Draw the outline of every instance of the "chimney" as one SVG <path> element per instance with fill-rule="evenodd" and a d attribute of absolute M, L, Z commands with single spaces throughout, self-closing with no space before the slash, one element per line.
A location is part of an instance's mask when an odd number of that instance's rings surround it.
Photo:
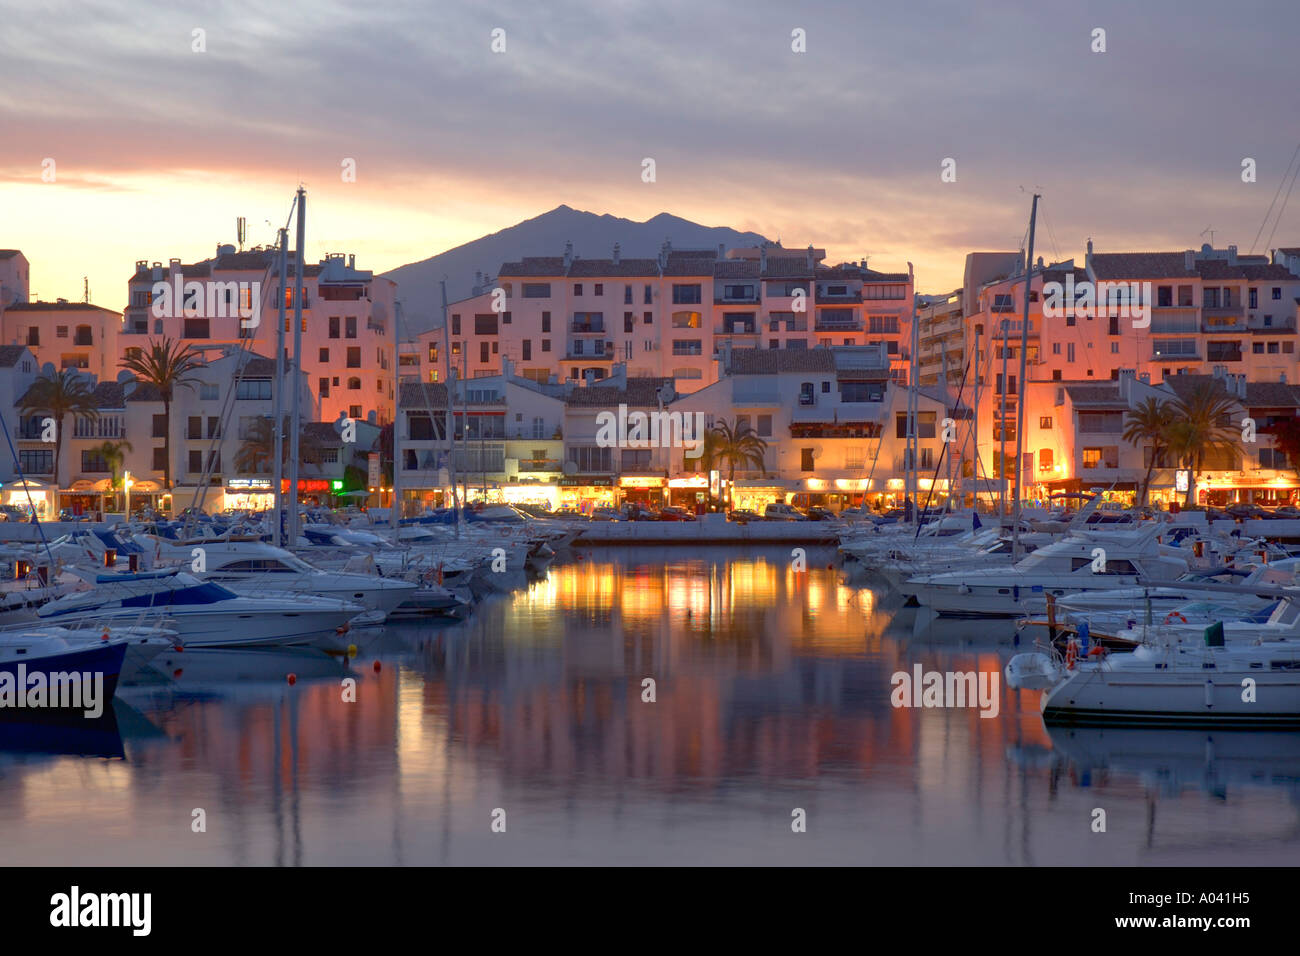
<path fill-rule="evenodd" d="M 620 245 L 617 241 L 613 246 L 612 261 L 614 265 L 619 265 L 621 262 L 621 249 Z"/>
<path fill-rule="evenodd" d="M 1195 254 L 1193 250 L 1185 250 L 1185 271 L 1190 272 L 1195 271 Z"/>
<path fill-rule="evenodd" d="M 564 267 L 566 274 L 572 264 L 573 258 L 573 245 L 572 241 L 566 241 L 564 256 Z"/>

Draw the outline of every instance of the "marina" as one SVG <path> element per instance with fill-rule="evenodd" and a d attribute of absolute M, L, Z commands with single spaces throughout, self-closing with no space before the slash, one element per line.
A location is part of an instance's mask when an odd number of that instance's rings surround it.
<path fill-rule="evenodd" d="M 1047 690 L 1013 687 L 1007 664 L 1032 650 L 1031 631 L 1015 621 L 951 619 L 929 614 L 828 546 L 811 546 L 801 571 L 784 545 L 622 548 L 562 546 L 547 566 L 469 595 L 469 612 L 357 626 L 267 646 L 166 644 L 117 688 L 111 709 L 99 721 L 11 710 L 0 723 L 0 834 L 11 862 L 276 865 L 553 863 L 1084 864 L 1237 863 L 1243 844 L 1261 864 L 1293 859 L 1300 787 L 1300 736 L 1270 727 L 1119 725 L 1043 720 Z M 1235 658 L 1220 676 L 1256 675 L 1260 701 L 1275 693 L 1296 704 L 1295 669 L 1251 668 L 1261 649 L 1239 653 L 1231 635 L 1213 654 Z M 956 675 L 974 691 L 926 703 L 921 690 L 934 676 Z M 1108 809 L 1112 839 L 1096 840 L 1086 821 L 1099 800 Z M 1096 665 L 1123 674 L 1117 663 L 1157 652 L 1142 646 Z M 503 809 L 512 840 L 493 843 L 492 814 Z M 807 814 L 806 839 L 789 843 L 791 812 Z M 207 832 L 191 832 L 190 808 L 205 809 Z M 905 681 L 909 697 L 900 707 L 895 689 Z M 1102 704 L 1133 710 L 1128 697 Z"/>

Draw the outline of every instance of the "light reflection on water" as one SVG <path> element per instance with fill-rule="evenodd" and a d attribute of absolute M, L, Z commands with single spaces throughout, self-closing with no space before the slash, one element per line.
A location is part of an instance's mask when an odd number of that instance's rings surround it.
<path fill-rule="evenodd" d="M 1190 731 L 1046 731 L 1038 715 L 1038 693 L 1002 690 L 998 717 L 980 718 L 977 711 L 893 709 L 890 676 L 919 662 L 925 669 L 999 672 L 1013 648 L 1010 627 L 969 622 L 929 625 L 863 585 L 846 585 L 830 551 L 808 550 L 808 572 L 794 572 L 788 552 L 643 549 L 627 553 L 588 552 L 513 595 L 488 600 L 461 624 L 395 624 L 359 634 L 360 657 L 351 667 L 313 650 L 183 652 L 182 676 L 171 686 L 122 688 L 114 728 L 24 728 L 0 722 L 0 860 L 6 863 L 179 864 L 809 863 L 994 864 L 1295 863 L 1300 735 Z M 1108 833 L 1090 831 L 1094 807 L 1107 810 Z M 807 833 L 791 833 L 792 809 L 807 810 Z M 357 702 L 343 702 L 344 677 L 357 679 Z M 495 808 L 506 810 L 506 833 L 489 830 Z M 206 812 L 207 833 L 190 830 L 195 808 Z M 644 678 L 655 680 L 656 702 L 641 701 Z"/>

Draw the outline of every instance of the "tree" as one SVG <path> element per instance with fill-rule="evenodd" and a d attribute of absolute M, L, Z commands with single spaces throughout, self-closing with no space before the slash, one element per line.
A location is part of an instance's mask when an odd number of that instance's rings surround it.
<path fill-rule="evenodd" d="M 110 474 L 110 486 L 114 489 L 116 502 L 116 490 L 120 482 L 119 474 L 124 462 L 126 451 L 133 451 L 133 446 L 126 440 L 106 441 L 96 448 L 99 454 L 109 466 Z"/>
<path fill-rule="evenodd" d="M 1169 450 L 1175 454 L 1182 466 L 1191 470 L 1185 505 L 1194 505 L 1196 480 L 1203 470 L 1208 455 L 1220 453 L 1227 455 L 1236 454 L 1240 430 L 1232 425 L 1232 416 L 1237 407 L 1236 401 L 1216 383 L 1207 382 L 1197 386 L 1187 398 L 1175 401 L 1171 410 L 1172 422 L 1167 430 Z"/>
<path fill-rule="evenodd" d="M 251 425 L 235 455 L 234 464 L 239 471 L 251 474 L 264 474 L 272 472 L 274 459 L 274 436 L 271 417 L 258 417 Z M 299 463 L 319 463 L 322 457 L 320 444 L 310 432 L 303 430 L 299 432 Z M 289 460 L 290 442 L 287 437 L 289 429 L 289 416 L 282 418 L 282 429 L 286 437 L 282 444 L 281 456 L 283 464 L 287 466 Z"/>
<path fill-rule="evenodd" d="M 165 430 L 164 437 L 164 488 L 171 488 L 171 466 L 170 445 L 171 423 L 170 412 L 176 389 L 192 385 L 192 372 L 205 366 L 199 353 L 190 346 L 164 338 L 159 343 L 149 339 L 148 349 L 128 355 L 120 364 L 123 369 L 132 373 L 136 382 L 151 385 L 158 390 L 164 409 Z"/>
<path fill-rule="evenodd" d="M 726 462 L 728 466 L 728 485 L 734 487 L 734 476 L 737 465 L 757 467 L 766 477 L 765 462 L 766 442 L 755 434 L 747 422 L 736 420 L 730 423 L 723 419 L 705 434 L 704 460 L 711 469 L 712 464 Z"/>
<path fill-rule="evenodd" d="M 61 451 L 63 446 L 64 422 L 68 415 L 95 421 L 100 417 L 93 389 L 88 380 L 79 375 L 73 368 L 57 372 L 49 370 L 36 379 L 23 398 L 21 412 L 24 416 L 41 415 L 53 419 L 54 431 L 53 479 L 56 492 L 61 486 Z"/>
<path fill-rule="evenodd" d="M 1148 504 L 1150 485 L 1153 473 L 1169 446 L 1170 429 L 1174 421 L 1173 403 L 1151 396 L 1127 413 L 1122 438 L 1137 448 L 1149 443 L 1151 453 L 1140 491 L 1139 504 L 1144 505 Z"/>
<path fill-rule="evenodd" d="M 1280 451 L 1284 454 L 1291 469 L 1300 477 L 1300 417 L 1282 418 L 1260 431 L 1272 435 L 1275 450 Z"/>

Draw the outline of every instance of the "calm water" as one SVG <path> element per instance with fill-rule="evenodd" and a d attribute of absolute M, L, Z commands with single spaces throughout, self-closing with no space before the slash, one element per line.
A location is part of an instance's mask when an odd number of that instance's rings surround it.
<path fill-rule="evenodd" d="M 521 592 L 488 600 L 460 624 L 401 624 L 359 634 L 360 656 L 350 668 L 318 651 L 187 651 L 175 685 L 121 688 L 114 728 L 0 726 L 0 862 L 7 864 L 942 864 L 1293 864 L 1300 860 L 1300 734 L 1044 730 L 1036 693 L 1002 690 L 998 717 L 981 719 L 976 710 L 891 708 L 890 676 L 919 662 L 928 670 L 998 671 L 1014 650 L 1009 626 L 930 626 L 829 566 L 834 553 L 811 552 L 808 573 L 789 571 L 788 550 L 749 552 L 645 549 L 629 553 L 589 552 Z M 1091 832 L 1094 807 L 1107 812 L 1107 833 Z M 807 833 L 791 832 L 793 809 L 806 811 Z M 342 701 L 345 676 L 356 677 L 356 703 Z M 656 680 L 656 702 L 641 701 L 645 677 Z M 191 832 L 195 808 L 205 811 L 207 832 Z M 490 830 L 496 809 L 505 810 L 506 833 Z"/>

